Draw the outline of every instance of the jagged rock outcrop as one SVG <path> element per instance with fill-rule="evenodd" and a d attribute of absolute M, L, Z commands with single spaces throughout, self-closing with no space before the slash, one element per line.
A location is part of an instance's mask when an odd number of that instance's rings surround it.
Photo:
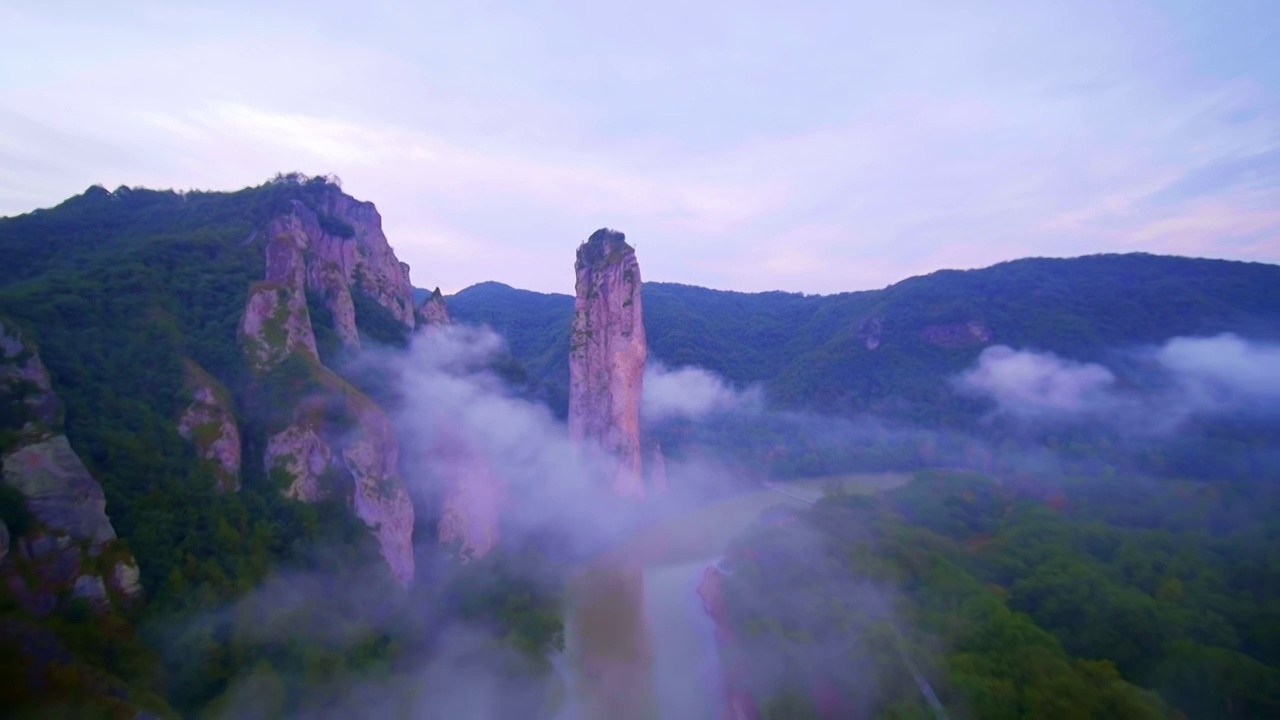
<path fill-rule="evenodd" d="M 397 468 L 399 449 L 383 410 L 320 362 L 307 295 L 320 299 L 333 318 L 333 331 L 346 348 L 361 347 L 355 307 L 366 298 L 379 305 L 408 330 L 416 326 L 408 266 L 397 259 L 381 227 L 381 218 L 371 202 L 359 202 L 333 186 L 324 186 L 304 199 L 295 200 L 266 224 L 266 279 L 251 286 L 241 322 L 241 341 L 256 382 L 250 394 L 259 398 L 255 411 L 269 428 L 263 460 L 269 474 L 282 482 L 284 494 L 311 503 L 326 497 L 342 497 L 378 539 L 382 554 L 397 581 L 405 586 L 413 579 L 413 508 Z"/>
<path fill-rule="evenodd" d="M 93 478 L 75 453 L 64 435 L 56 435 L 46 440 L 22 446 L 4 457 L 3 463 L 5 483 L 24 494 L 28 511 L 41 523 L 50 529 L 77 539 L 86 539 L 96 544 L 115 539 L 115 532 L 105 512 L 106 501 L 101 486 Z"/>
<path fill-rule="evenodd" d="M 407 586 L 414 576 L 412 545 L 413 509 L 397 467 L 399 449 L 385 414 L 369 399 L 320 363 L 306 298 L 308 289 L 323 297 L 334 319 L 334 330 L 347 347 L 359 347 L 352 293 L 361 292 L 380 304 L 409 329 L 415 326 L 407 266 L 397 261 L 380 229 L 380 219 L 371 204 L 357 202 L 333 188 L 327 188 L 314 206 L 296 200 L 289 211 L 273 219 L 267 227 L 266 280 L 252 286 L 241 325 L 241 338 L 248 361 L 257 379 L 252 394 L 272 398 L 257 413 L 271 419 L 263 460 L 268 473 L 284 480 L 286 495 L 311 503 L 330 496 L 343 498 L 375 535 L 394 579 Z"/>
<path fill-rule="evenodd" d="M 398 472 L 399 447 L 385 413 L 369 399 L 357 393 L 346 398 L 355 412 L 356 424 L 350 435 L 340 442 L 342 462 L 355 481 L 352 505 L 356 515 L 375 532 L 384 558 L 390 567 L 392 576 L 404 587 L 412 581 L 415 572 L 412 539 L 414 520 L 413 507 L 405 485 Z"/>
<path fill-rule="evenodd" d="M 127 596 L 135 596 L 141 592 L 140 577 L 140 571 L 135 563 L 127 561 L 122 561 L 115 564 L 109 578 L 109 585 L 119 592 Z"/>
<path fill-rule="evenodd" d="M 449 325 L 451 320 L 440 290 L 438 286 L 428 298 L 419 305 L 415 312 L 418 328 L 431 327 L 439 327 Z"/>
<path fill-rule="evenodd" d="M 109 587 L 116 592 L 119 601 L 127 603 L 140 594 L 136 564 L 131 555 L 116 541 L 116 533 L 107 515 L 104 492 L 71 447 L 63 432 L 61 404 L 53 392 L 50 378 L 34 347 L 24 341 L 14 326 L 0 318 L 0 403 L 5 409 L 6 426 L 0 428 L 0 481 L 22 497 L 23 526 L 11 536 L 7 526 L 4 530 L 6 552 L 0 552 L 0 577 L 17 601 L 31 612 L 42 614 L 53 610 L 62 594 L 88 599 L 94 606 L 104 609 L 110 605 Z"/>
<path fill-rule="evenodd" d="M 3 404 L 3 416 L 15 420 L 12 427 L 0 427 L 0 449 L 7 445 L 46 438 L 60 428 L 62 421 L 62 407 L 52 390 L 49 374 L 34 349 L 23 340 L 16 327 L 0 317 L 0 400 Z M 7 438 L 4 434 L 12 434 L 12 438 Z"/>
<path fill-rule="evenodd" d="M 221 383 L 191 360 L 184 360 L 184 387 L 192 400 L 180 413 L 177 425 L 180 436 L 194 444 L 199 456 L 214 463 L 221 490 L 234 492 L 240 489 L 241 465 L 241 436 L 233 413 L 230 393 Z"/>
<path fill-rule="evenodd" d="M 323 498 L 327 493 L 321 484 L 321 477 L 330 464 L 333 454 L 328 444 L 317 435 L 317 429 L 301 422 L 296 422 L 269 438 L 264 461 L 269 472 L 281 470 L 291 479 L 284 492 L 289 497 L 313 503 Z"/>
<path fill-rule="evenodd" d="M 334 187 L 326 187 L 311 203 L 295 200 L 288 210 L 267 223 L 266 235 L 272 245 L 285 241 L 297 251 L 296 255 L 281 251 L 277 259 L 269 249 L 267 281 L 280 283 L 299 290 L 305 305 L 305 292 L 309 290 L 322 299 L 332 316 L 335 333 L 347 348 L 359 348 L 360 342 L 356 320 L 354 294 L 361 293 L 380 305 L 409 330 L 416 327 L 408 265 L 397 259 L 382 230 L 380 216 L 372 203 L 357 201 Z"/>
<path fill-rule="evenodd" d="M 618 464 L 613 484 L 615 492 L 623 496 L 644 497 L 641 469 L 640 408 L 644 367 L 647 353 L 641 303 L 641 278 L 634 251 L 621 233 L 601 228 L 578 248 L 576 264 L 576 293 L 570 350 L 569 429 L 574 439 L 594 444 L 617 459 Z"/>
<path fill-rule="evenodd" d="M 279 427 L 269 436 L 263 460 L 268 473 L 278 478 L 284 472 L 285 494 L 309 503 L 329 497 L 342 497 L 378 539 L 381 553 L 396 580 L 407 587 L 415 574 L 412 547 L 413 508 L 404 483 L 398 472 L 399 447 L 385 413 L 367 397 L 314 359 L 290 360 L 307 373 L 311 393 L 291 398 L 291 407 L 274 409 L 282 419 Z M 278 381 L 273 375 L 260 379 L 260 384 Z"/>
<path fill-rule="evenodd" d="M 303 352 L 313 358 L 318 357 L 315 339 L 304 294 L 285 285 L 268 282 L 259 282 L 251 286 L 241 324 L 241 338 L 249 365 L 256 373 L 263 373 L 277 366 L 295 352 Z"/>

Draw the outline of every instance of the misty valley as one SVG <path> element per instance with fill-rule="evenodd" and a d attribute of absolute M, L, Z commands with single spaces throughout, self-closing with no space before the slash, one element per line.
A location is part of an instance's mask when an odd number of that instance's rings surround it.
<path fill-rule="evenodd" d="M 1280 718 L 1280 265 L 1133 253 L 1016 260 L 977 270 L 942 270 L 875 290 L 825 295 L 732 292 L 641 279 L 641 254 L 623 232 L 605 228 L 563 240 L 565 294 L 542 294 L 488 281 L 451 294 L 413 287 L 373 204 L 347 195 L 336 178 L 289 173 L 232 193 L 94 187 L 51 208 L 0 219 L 0 714 L 18 718 L 540 718 L 545 719 Z"/>

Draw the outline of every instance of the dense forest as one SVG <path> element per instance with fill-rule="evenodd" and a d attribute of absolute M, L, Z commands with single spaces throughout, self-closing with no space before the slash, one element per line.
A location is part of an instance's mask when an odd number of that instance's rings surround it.
<path fill-rule="evenodd" d="M 931 717 L 927 693 L 933 692 L 953 718 L 1262 718 L 1280 714 L 1280 538 L 1276 523 L 1280 497 L 1271 483 L 1206 483 L 1128 478 L 996 479 L 978 474 L 925 471 L 904 487 L 873 497 L 831 492 L 807 512 L 771 513 L 728 552 L 722 594 L 732 638 L 727 659 L 769 718 L 840 717 Z"/>
<path fill-rule="evenodd" d="M 828 411 L 889 412 L 911 418 L 913 405 L 930 417 L 949 410 L 939 406 L 945 379 L 972 364 L 984 346 L 995 343 L 1038 349 L 1082 361 L 1105 361 L 1114 351 L 1162 342 L 1171 337 L 1233 333 L 1258 340 L 1280 340 L 1280 268 L 1275 265 L 1137 254 L 1058 259 L 1027 258 L 969 271 L 946 270 L 905 280 L 881 290 L 821 296 L 782 292 L 742 293 L 651 281 L 643 284 L 645 328 L 652 356 L 672 367 L 691 365 L 710 370 L 739 386 L 763 383 L 777 406 Z M 567 381 L 566 345 L 573 305 L 572 295 L 534 293 L 488 281 L 445 298 L 451 313 L 458 320 L 491 326 L 507 339 L 514 354 L 538 377 Z"/>

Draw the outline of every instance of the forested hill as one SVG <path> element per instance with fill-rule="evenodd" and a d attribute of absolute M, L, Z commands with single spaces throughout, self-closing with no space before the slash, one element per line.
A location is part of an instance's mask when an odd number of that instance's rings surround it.
<path fill-rule="evenodd" d="M 1206 336 L 1230 332 L 1256 340 L 1280 338 L 1280 265 L 1135 254 L 1058 259 L 1030 258 L 970 271 L 946 270 L 905 280 L 881 290 L 822 296 L 780 292 L 743 293 L 648 281 L 643 287 L 645 322 L 651 355 L 670 366 L 696 365 L 716 372 L 737 385 L 764 383 L 773 401 L 782 405 L 845 411 L 886 410 L 886 404 L 913 415 L 944 412 L 946 379 L 972 364 L 984 347 L 996 344 L 1047 351 L 1079 361 L 1102 361 L 1114 352 L 1159 343 L 1176 336 Z M 555 383 L 567 382 L 567 343 L 573 299 L 567 295 L 533 293 L 488 281 L 446 298 L 451 314 L 460 321 L 489 325 L 507 337 L 513 354 L 535 374 Z"/>
<path fill-rule="evenodd" d="M 560 623 L 541 592 L 510 581 L 499 551 L 461 570 L 435 544 L 434 506 L 418 513 L 408 492 L 381 385 L 358 369 L 366 348 L 391 354 L 406 346 L 416 323 L 406 267 L 396 258 L 374 205 L 344 194 L 336 178 L 289 173 L 235 193 L 92 187 L 54 207 L 0 220 L 0 706 L 3 717 L 241 717 L 232 706 L 243 696 L 261 717 L 311 717 L 340 699 L 345 682 L 388 681 L 433 652 L 431 642 L 452 615 L 424 622 L 446 595 L 467 598 L 467 612 L 540 663 Z M 336 599 L 333 592 L 298 592 L 303 602 L 262 614 L 229 611 L 260 596 L 268 606 L 280 582 L 357 589 L 378 603 Z M 417 550 L 433 568 L 432 582 L 413 582 Z M 472 577 L 492 577 L 495 591 L 452 589 Z M 273 690 L 239 692 L 244 681 Z M 307 631 L 320 625 L 349 639 Z"/>

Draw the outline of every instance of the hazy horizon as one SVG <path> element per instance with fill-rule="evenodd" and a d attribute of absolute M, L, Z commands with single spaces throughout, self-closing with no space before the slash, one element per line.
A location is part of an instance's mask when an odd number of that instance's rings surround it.
<path fill-rule="evenodd" d="M 852 6 L 830 2 L 799 9 L 777 3 L 680 5 L 660 2 L 632 10 L 571 1 L 513 9 L 492 5 L 413 7 L 394 2 L 255 5 L 239 1 L 194 10 L 143 0 L 112 4 L 17 1 L 0 9 L 10 40 L 0 52 L 8 72 L 0 80 L 0 216 L 48 207 L 95 184 L 230 190 L 259 183 L 278 172 L 336 173 L 350 194 L 378 204 L 389 240 L 412 269 L 414 285 L 453 292 L 486 279 L 541 291 L 570 291 L 574 247 L 596 228 L 609 225 L 629 234 L 647 278 L 749 292 L 775 289 L 816 294 L 872 289 L 938 269 L 983 267 L 1003 260 L 1135 251 L 1241 260 L 1280 262 L 1280 58 L 1274 51 L 1280 6 L 1249 0 L 1212 4 L 1134 0 L 1048 5 L 998 1 L 960 10 L 939 2 Z"/>

